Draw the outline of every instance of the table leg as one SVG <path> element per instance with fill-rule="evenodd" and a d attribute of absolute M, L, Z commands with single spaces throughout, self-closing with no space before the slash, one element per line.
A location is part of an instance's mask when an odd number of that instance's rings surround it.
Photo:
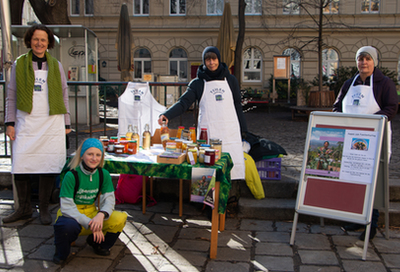
<path fill-rule="evenodd" d="M 225 227 L 226 212 L 223 214 L 219 214 L 219 231 L 224 231 Z"/>
<path fill-rule="evenodd" d="M 214 207 L 212 213 L 211 237 L 210 252 L 210 257 L 211 259 L 215 259 L 217 255 L 218 236 L 219 218 L 218 210 L 219 200 L 219 196 L 220 182 L 216 180 L 215 187 L 215 194 Z"/>
<path fill-rule="evenodd" d="M 142 176 L 142 211 L 144 215 L 146 212 L 146 176 Z"/>
<path fill-rule="evenodd" d="M 153 177 L 150 177 L 150 196 L 153 197 Z"/>
<path fill-rule="evenodd" d="M 179 216 L 182 217 L 183 209 L 183 180 L 181 179 L 179 179 Z"/>

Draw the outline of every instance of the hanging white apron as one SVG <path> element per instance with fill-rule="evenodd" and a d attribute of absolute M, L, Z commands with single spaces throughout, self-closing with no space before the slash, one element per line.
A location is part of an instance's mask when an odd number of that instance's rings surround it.
<path fill-rule="evenodd" d="M 60 173 L 66 161 L 65 123 L 63 114 L 53 115 L 49 115 L 48 89 L 47 82 L 47 71 L 35 71 L 35 81 L 32 102 L 33 107 L 30 114 L 23 111 L 17 110 L 15 128 L 16 135 L 12 150 L 12 174 L 33 173 Z"/>
<path fill-rule="evenodd" d="M 230 175 L 232 179 L 245 179 L 245 168 L 244 157 L 242 148 L 240 128 L 236 111 L 234 105 L 233 96 L 228 83 L 226 80 L 216 80 L 208 82 L 204 81 L 204 90 L 199 105 L 198 133 L 197 137 L 198 139 L 201 128 L 207 128 L 209 139 L 214 138 L 222 139 L 222 152 L 227 152 L 231 155 L 234 165 Z"/>
<path fill-rule="evenodd" d="M 349 89 L 342 102 L 343 113 L 371 114 L 374 114 L 381 110 L 381 109 L 375 99 L 373 91 L 373 75 L 371 75 L 370 80 L 370 86 L 366 85 L 360 85 L 354 86 L 355 81 L 359 75 L 357 75 L 354 79 Z M 388 135 L 388 147 L 389 161 L 391 156 L 391 140 L 392 136 L 391 125 L 388 121 L 387 137 Z"/>

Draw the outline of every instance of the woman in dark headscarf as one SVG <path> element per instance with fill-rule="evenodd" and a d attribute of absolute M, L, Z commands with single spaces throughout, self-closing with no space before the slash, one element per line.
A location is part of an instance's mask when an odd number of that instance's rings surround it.
<path fill-rule="evenodd" d="M 221 62 L 220 52 L 217 48 L 213 46 L 206 47 L 202 54 L 203 65 L 198 68 L 197 77 L 189 83 L 187 91 L 180 97 L 178 101 L 165 112 L 159 119 L 160 126 L 163 120 L 167 121 L 184 113 L 195 101 L 199 101 L 199 115 L 198 134 L 201 128 L 207 128 L 209 134 L 209 138 L 217 138 L 222 139 L 222 151 L 230 153 L 235 165 L 231 173 L 233 179 L 244 179 L 244 164 L 243 153 L 241 145 L 241 136 L 247 132 L 247 125 L 243 113 L 241 103 L 241 94 L 238 81 L 234 76 L 230 74 L 227 65 Z"/>

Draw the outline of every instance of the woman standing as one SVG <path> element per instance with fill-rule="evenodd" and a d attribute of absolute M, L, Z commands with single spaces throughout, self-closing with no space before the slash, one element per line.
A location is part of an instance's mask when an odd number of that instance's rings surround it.
<path fill-rule="evenodd" d="M 231 172 L 232 179 L 244 179 L 245 175 L 245 166 L 242 145 L 242 135 L 246 135 L 247 131 L 247 124 L 242 110 L 241 101 L 241 94 L 238 81 L 230 72 L 226 64 L 221 62 L 220 51 L 215 47 L 209 46 L 204 49 L 202 56 L 203 65 L 199 66 L 197 73 L 197 78 L 193 79 L 189 84 L 186 92 L 180 97 L 178 101 L 159 117 L 159 124 L 161 125 L 163 120 L 167 121 L 184 113 L 195 101 L 199 101 L 198 134 L 199 136 L 201 128 L 207 128 L 208 134 L 208 138 L 216 138 L 222 140 L 222 152 L 229 152 L 235 165 Z"/>
<path fill-rule="evenodd" d="M 48 209 L 49 202 L 56 176 L 61 171 L 66 159 L 66 148 L 65 135 L 71 131 L 68 98 L 68 89 L 62 64 L 46 51 L 54 47 L 55 39 L 50 29 L 43 25 L 34 25 L 25 32 L 24 41 L 26 47 L 31 49 L 28 53 L 20 56 L 13 64 L 10 81 L 7 89 L 5 122 L 7 127 L 6 134 L 13 142 L 12 149 L 12 174 L 14 174 L 14 187 L 17 191 L 19 207 L 15 212 L 3 219 L 4 224 L 23 219 L 32 217 L 30 175 L 39 175 L 39 209 L 41 222 L 46 225 L 51 223 L 52 219 Z"/>
<path fill-rule="evenodd" d="M 398 107 L 398 98 L 395 85 L 393 81 L 382 73 L 376 66 L 378 65 L 378 54 L 376 49 L 371 46 L 364 46 L 357 51 L 355 59 L 357 64 L 358 72 L 354 77 L 345 82 L 333 106 L 333 111 L 338 112 L 364 114 L 378 114 L 387 116 L 390 133 L 389 149 L 388 150 L 390 159 L 391 147 L 391 135 L 390 122 L 396 115 Z M 373 239 L 376 234 L 377 225 L 379 214 L 378 210 L 374 209 L 372 215 L 371 230 L 369 239 Z M 354 231 L 361 228 L 363 225 L 355 224 L 350 224 L 343 227 L 346 231 Z M 365 231 L 360 235 L 359 239 L 364 241 L 365 237 Z"/>

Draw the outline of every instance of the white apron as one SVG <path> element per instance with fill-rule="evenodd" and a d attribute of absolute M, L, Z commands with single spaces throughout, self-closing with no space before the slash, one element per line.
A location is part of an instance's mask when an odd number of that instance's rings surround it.
<path fill-rule="evenodd" d="M 33 93 L 32 102 L 33 106 L 30 114 L 23 111 L 17 110 L 15 128 L 16 135 L 13 143 L 12 154 L 12 174 L 33 173 L 60 173 L 66 161 L 65 123 L 63 114 L 53 115 L 49 115 L 48 89 L 47 82 L 47 71 L 35 71 L 35 85 Z"/>
<path fill-rule="evenodd" d="M 381 109 L 375 99 L 373 91 L 373 75 L 371 75 L 370 80 L 370 86 L 366 85 L 360 85 L 354 86 L 355 81 L 359 75 L 357 75 L 354 79 L 349 89 L 342 102 L 343 113 L 371 114 L 374 114 L 381 110 Z M 389 161 L 391 156 L 391 140 L 392 136 L 391 125 L 388 121 L 387 137 L 388 135 L 388 147 Z"/>
<path fill-rule="evenodd" d="M 227 152 L 231 155 L 234 165 L 230 175 L 232 179 L 245 179 L 245 168 L 244 157 L 242 148 L 240 128 L 236 112 L 234 105 L 233 96 L 228 83 L 226 80 L 216 80 L 208 82 L 204 81 L 204 89 L 203 94 L 200 100 L 199 106 L 198 139 L 202 127 L 203 128 L 207 128 L 209 139 L 214 138 L 222 139 L 222 152 Z"/>
<path fill-rule="evenodd" d="M 138 132 L 140 136 L 143 135 L 145 124 L 149 124 L 151 135 L 154 135 L 155 130 L 161 127 L 158 123 L 158 116 L 165 112 L 166 107 L 158 103 L 150 92 L 149 83 L 129 82 L 123 94 L 118 99 L 118 135 L 126 134 L 128 130 L 128 125 L 131 124 L 138 127 Z"/>

